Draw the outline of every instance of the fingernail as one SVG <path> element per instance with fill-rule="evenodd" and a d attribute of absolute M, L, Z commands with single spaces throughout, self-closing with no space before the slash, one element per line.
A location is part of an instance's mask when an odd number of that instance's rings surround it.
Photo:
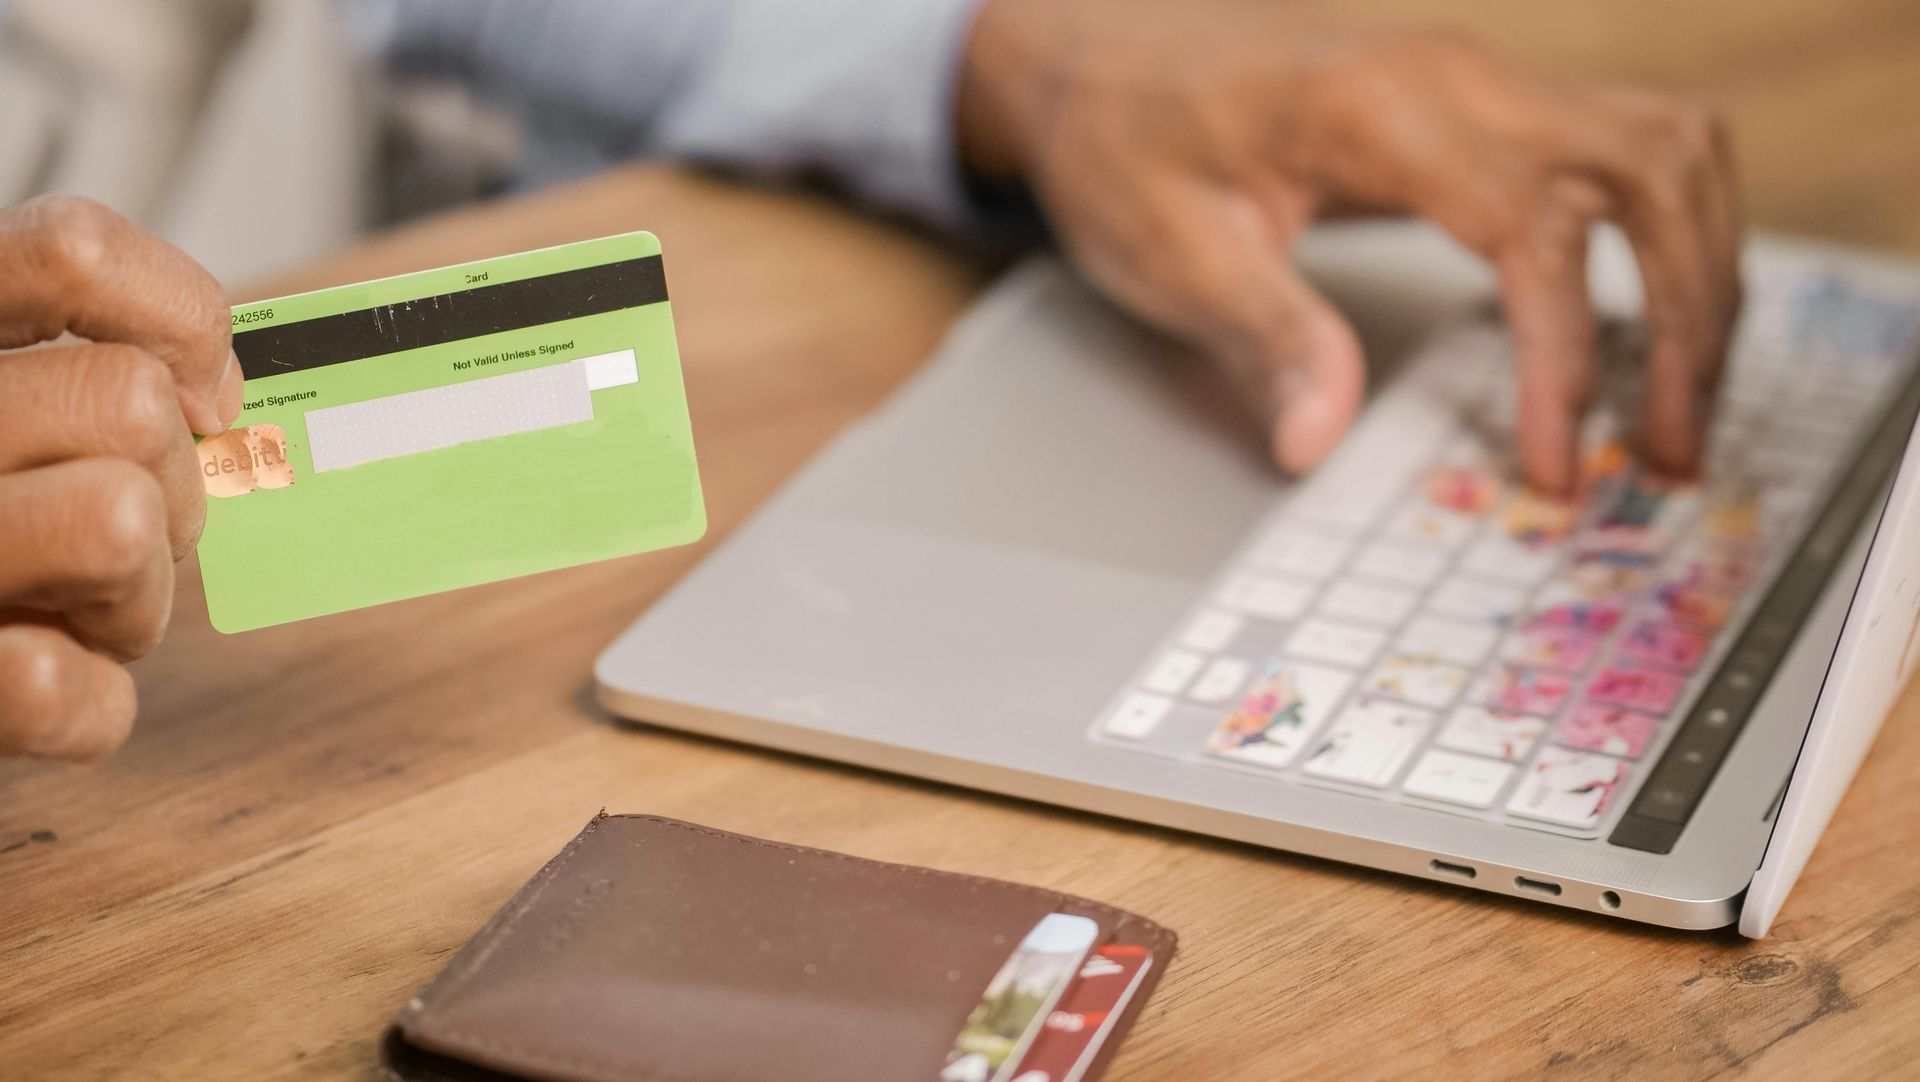
<path fill-rule="evenodd" d="M 218 419 L 223 429 L 231 424 L 237 419 L 242 407 L 244 377 L 237 356 L 230 351 L 228 364 L 224 372 L 216 395 L 215 406 Z"/>

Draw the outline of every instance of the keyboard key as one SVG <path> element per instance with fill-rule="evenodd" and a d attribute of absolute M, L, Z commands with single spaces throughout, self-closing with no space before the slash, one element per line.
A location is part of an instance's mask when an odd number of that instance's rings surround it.
<path fill-rule="evenodd" d="M 1425 467 L 1458 427 L 1455 413 L 1443 402 L 1411 386 L 1398 393 L 1388 393 L 1372 405 L 1333 455 L 1310 475 L 1287 503 L 1288 514 L 1352 530 L 1368 528 L 1383 514 L 1421 468 Z"/>
<path fill-rule="evenodd" d="M 1526 591 L 1518 587 L 1465 576 L 1448 577 L 1437 586 L 1427 600 L 1427 606 L 1430 610 L 1454 616 L 1497 623 L 1508 622 L 1518 615 L 1526 602 Z"/>
<path fill-rule="evenodd" d="M 1761 509 L 1759 546 L 1771 551 L 1790 541 L 1796 540 L 1804 533 L 1809 512 L 1818 490 L 1810 487 L 1792 491 L 1781 490 L 1769 491 L 1763 496 Z"/>
<path fill-rule="evenodd" d="M 1490 626 L 1427 616 L 1423 616 L 1410 621 L 1395 643 L 1395 650 L 1401 654 L 1431 658 L 1471 667 L 1483 660 L 1491 650 L 1497 638 L 1497 630 Z"/>
<path fill-rule="evenodd" d="M 1700 589 L 1723 596 L 1732 597 L 1743 595 L 1759 577 L 1763 554 L 1759 546 L 1753 544 L 1700 538 L 1686 544 L 1676 553 L 1670 578 L 1684 579 Z"/>
<path fill-rule="evenodd" d="M 1725 419 L 1717 419 L 1708 440 L 1701 466 L 1701 474 L 1710 477 L 1727 477 L 1736 475 L 1743 465 L 1747 448 L 1747 437 L 1727 430 Z"/>
<path fill-rule="evenodd" d="M 1242 574 L 1233 576 L 1218 590 L 1214 601 L 1222 607 L 1273 621 L 1290 621 L 1303 614 L 1312 595 L 1311 588 L 1289 581 L 1260 575 Z"/>
<path fill-rule="evenodd" d="M 1405 620 L 1417 603 L 1418 595 L 1408 589 L 1357 582 L 1352 580 L 1342 580 L 1330 588 L 1320 601 L 1319 612 L 1371 624 L 1396 625 Z"/>
<path fill-rule="evenodd" d="M 1548 499 L 1523 491 L 1510 496 L 1499 512 L 1499 527 L 1508 540 L 1535 549 L 1557 546 L 1567 540 L 1578 526 L 1584 510 L 1578 504 Z"/>
<path fill-rule="evenodd" d="M 1700 527 L 1701 537 L 1716 540 L 1749 543 L 1757 543 L 1760 539 L 1760 504 L 1757 491 L 1749 482 L 1740 481 L 1717 487 L 1710 492 L 1706 501 L 1707 509 Z"/>
<path fill-rule="evenodd" d="M 1699 629 L 1670 621 L 1644 621 L 1635 625 L 1621 641 L 1616 651 L 1618 657 L 1631 663 L 1690 672 L 1701 663 L 1711 643 L 1711 636 Z"/>
<path fill-rule="evenodd" d="M 1222 657 L 1213 660 L 1188 691 L 1188 697 L 1202 703 L 1215 704 L 1228 701 L 1242 690 L 1251 672 L 1249 663 L 1238 658 Z"/>
<path fill-rule="evenodd" d="M 1556 729 L 1554 737 L 1556 743 L 1564 747 L 1599 752 L 1630 759 L 1639 757 L 1659 730 L 1660 718 L 1595 703 L 1583 703 L 1576 706 Z"/>
<path fill-rule="evenodd" d="M 1166 695 L 1178 695 L 1200 670 L 1204 662 L 1203 655 L 1181 650 L 1170 650 L 1163 652 L 1141 679 L 1141 685 L 1145 690 Z"/>
<path fill-rule="evenodd" d="M 1804 413 L 1789 411 L 1771 417 L 1772 425 L 1770 434 L 1774 440 L 1785 446 L 1802 448 L 1817 460 L 1832 459 L 1848 448 L 1858 432 L 1847 409 L 1836 412 Z"/>
<path fill-rule="evenodd" d="M 1626 781 L 1629 768 L 1623 760 L 1600 754 L 1548 746 L 1526 771 L 1506 810 L 1514 815 L 1579 828 L 1590 828 L 1597 825 Z"/>
<path fill-rule="evenodd" d="M 1391 516 L 1382 532 L 1383 536 L 1411 544 L 1451 550 L 1465 542 L 1474 532 L 1478 522 L 1472 517 L 1420 502 L 1405 505 Z"/>
<path fill-rule="evenodd" d="M 1650 563 L 1635 556 L 1606 552 L 1583 551 L 1572 558 L 1542 590 L 1542 597 L 1554 600 L 1618 601 L 1623 603 L 1645 588 L 1652 579 Z"/>
<path fill-rule="evenodd" d="M 1768 498 L 1776 491 L 1802 491 L 1816 484 L 1831 464 L 1810 454 L 1807 448 L 1787 443 L 1770 433 L 1771 438 L 1761 441 L 1749 449 L 1745 473 L 1762 484 L 1762 511 Z"/>
<path fill-rule="evenodd" d="M 1601 634 L 1584 628 L 1543 624 L 1536 624 L 1522 628 L 1507 640 L 1501 651 L 1502 660 L 1510 664 L 1536 667 L 1569 674 L 1583 673 L 1593 661 L 1604 638 Z"/>
<path fill-rule="evenodd" d="M 1470 694 L 1471 701 L 1492 710 L 1541 716 L 1555 715 L 1565 703 L 1572 689 L 1571 679 L 1564 675 L 1537 668 L 1499 665 L 1482 677 Z"/>
<path fill-rule="evenodd" d="M 1436 740 L 1440 746 L 1453 750 L 1513 762 L 1524 759 L 1550 724 L 1545 719 L 1532 715 L 1491 711 L 1476 705 L 1463 705 L 1454 710 Z"/>
<path fill-rule="evenodd" d="M 1699 510 L 1700 498 L 1693 489 L 1667 485 L 1641 476 L 1623 484 L 1580 544 L 1584 550 L 1611 553 L 1619 557 L 1651 558 L 1668 547 Z"/>
<path fill-rule="evenodd" d="M 1471 465 L 1451 465 L 1437 467 L 1428 471 L 1420 483 L 1420 495 L 1432 506 L 1466 515 L 1485 515 L 1496 506 L 1503 487 L 1497 475 L 1483 467 Z"/>
<path fill-rule="evenodd" d="M 1341 713 L 1304 766 L 1304 772 L 1315 777 L 1378 788 L 1388 785 L 1402 766 L 1423 741 L 1434 723 L 1432 712 L 1381 700 L 1370 700 L 1354 704 Z"/>
<path fill-rule="evenodd" d="M 1156 728 L 1173 704 L 1168 697 L 1142 692 L 1133 692 L 1123 697 L 1109 714 L 1104 724 L 1105 731 L 1114 736 L 1135 739 L 1144 738 Z"/>
<path fill-rule="evenodd" d="M 1239 632 L 1243 626 L 1243 619 L 1231 613 L 1212 609 L 1201 612 L 1191 619 L 1179 638 L 1182 646 L 1205 653 L 1215 652 L 1225 647 Z"/>
<path fill-rule="evenodd" d="M 1607 667 L 1595 676 L 1586 689 L 1586 699 L 1662 715 L 1670 709 L 1684 686 L 1685 677 L 1670 672 L 1623 664 L 1615 664 Z"/>
<path fill-rule="evenodd" d="M 1468 431 L 1471 438 L 1487 449 L 1513 446 L 1516 438 L 1517 397 L 1516 388 L 1510 383 L 1494 389 L 1476 402 L 1465 403 L 1457 411 L 1461 423 Z"/>
<path fill-rule="evenodd" d="M 1291 521 L 1283 521 L 1268 528 L 1248 553 L 1248 560 L 1262 567 L 1316 581 L 1332 576 L 1351 547 L 1349 543 Z"/>
<path fill-rule="evenodd" d="M 1351 675 L 1342 671 L 1275 659 L 1269 664 L 1235 710 L 1211 734 L 1206 743 L 1206 752 L 1277 768 L 1289 764 L 1352 683 Z"/>
<path fill-rule="evenodd" d="M 1620 439 L 1605 439 L 1593 443 L 1581 456 L 1582 477 L 1589 485 L 1623 478 L 1633 467 L 1633 457 L 1626 445 Z"/>
<path fill-rule="evenodd" d="M 1515 769 L 1512 764 L 1439 750 L 1429 750 L 1416 765 L 1401 787 L 1408 795 L 1476 808 L 1489 808 Z"/>
<path fill-rule="evenodd" d="M 1624 613 L 1626 599 L 1606 601 L 1589 601 L 1574 599 L 1559 591 L 1543 590 L 1536 602 L 1536 610 L 1526 621 L 1526 626 L 1578 629 L 1604 635 L 1618 625 Z"/>
<path fill-rule="evenodd" d="M 1385 641 L 1385 634 L 1379 630 L 1315 618 L 1300 622 L 1282 646 L 1282 652 L 1289 655 L 1356 668 L 1364 666 L 1378 653 Z"/>
<path fill-rule="evenodd" d="M 1505 582 L 1526 586 L 1537 584 L 1552 574 L 1562 558 L 1559 548 L 1531 544 L 1494 532 L 1483 537 L 1466 549 L 1461 561 L 1461 568 L 1472 573 Z"/>
<path fill-rule="evenodd" d="M 1351 566 L 1352 573 L 1360 577 L 1416 588 L 1426 586 L 1439 576 L 1446 563 L 1446 556 L 1439 552 L 1387 541 L 1373 542 L 1359 551 Z"/>
<path fill-rule="evenodd" d="M 1703 587 L 1692 572 L 1683 572 L 1680 576 L 1660 583 L 1655 587 L 1651 599 L 1656 609 L 1669 619 L 1710 629 L 1717 629 L 1725 624 L 1730 617 L 1735 603 L 1733 599 Z"/>
<path fill-rule="evenodd" d="M 1658 529 L 1634 526 L 1597 529 L 1580 537 L 1576 543 L 1576 558 L 1609 566 L 1651 566 L 1673 544 L 1674 536 Z"/>
<path fill-rule="evenodd" d="M 1393 654 L 1384 659 L 1366 678 L 1362 685 L 1364 691 L 1416 705 L 1438 708 L 1451 704 L 1465 686 L 1469 677 L 1467 669 L 1424 656 L 1400 654 Z"/>

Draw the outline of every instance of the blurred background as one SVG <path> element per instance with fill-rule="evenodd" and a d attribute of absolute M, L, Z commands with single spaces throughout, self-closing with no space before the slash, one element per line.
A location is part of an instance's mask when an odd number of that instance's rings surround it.
<path fill-rule="evenodd" d="M 184 247 L 230 284 L 284 270 L 389 223 L 512 190 L 522 138 L 510 121 L 476 103 L 455 83 L 390 78 L 357 44 L 369 39 L 363 16 L 344 0 L 0 0 L 0 206 L 46 191 L 74 192 L 106 202 Z M 1701 96 L 1725 108 L 1734 122 L 1751 218 L 1757 226 L 1920 252 L 1920 4 L 1912 0 L 1461 0 L 1445 5 L 1415 0 L 1360 0 L 1344 6 L 1386 18 L 1463 25 L 1540 69 L 1577 76 L 1637 81 Z"/>

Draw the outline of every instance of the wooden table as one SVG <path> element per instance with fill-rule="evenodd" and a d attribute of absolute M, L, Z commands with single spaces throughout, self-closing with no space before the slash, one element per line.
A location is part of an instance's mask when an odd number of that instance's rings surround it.
<path fill-rule="evenodd" d="M 927 354 L 984 274 L 903 231 L 855 219 L 819 200 L 760 194 L 668 172 L 633 170 L 517 203 L 463 213 L 378 239 L 276 286 L 317 286 L 643 226 L 666 242 L 713 528 L 706 544 L 231 638 L 208 630 L 195 572 L 183 567 L 173 636 L 139 668 L 143 719 L 129 747 L 101 768 L 0 764 L 0 1078 L 373 1078 L 375 1038 L 387 1018 L 507 896 L 598 809 L 649 811 L 798 843 L 1054 886 L 1142 910 L 1180 931 L 1183 951 L 1111 1075 L 1119 1080 L 1421 1075 L 1911 1074 L 1920 1055 L 1920 787 L 1920 695 L 1903 701 L 1769 941 L 1664 932 L 1264 851 L 610 722 L 589 704 L 588 663 L 608 640 L 846 423 L 874 405 Z M 1611 52 L 1558 30 L 1542 4 L 1483 3 L 1490 25 L 1563 67 L 1700 83 L 1725 95 L 1750 129 L 1748 164 L 1763 220 L 1920 245 L 1920 24 L 1904 1 L 1849 3 L 1861 16 L 1811 40 L 1788 2 L 1741 5 L 1766 17 L 1733 35 L 1738 54 L 1721 64 L 1711 23 L 1691 7 L 1641 0 L 1605 9 Z M 1776 153 L 1797 137 L 1819 142 L 1802 154 Z M 1863 71 L 1842 65 L 1846 48 L 1867 56 Z"/>

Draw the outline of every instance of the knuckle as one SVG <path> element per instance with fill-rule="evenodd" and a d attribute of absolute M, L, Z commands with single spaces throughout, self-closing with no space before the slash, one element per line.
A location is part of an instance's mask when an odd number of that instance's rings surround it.
<path fill-rule="evenodd" d="M 1424 26 L 1401 32 L 1393 40 L 1387 56 L 1416 79 L 1413 87 L 1421 93 L 1431 93 L 1442 87 L 1451 87 L 1453 93 L 1491 94 L 1507 100 L 1529 92 L 1531 84 L 1509 59 L 1472 34 L 1452 26 Z"/>
<path fill-rule="evenodd" d="M 1541 224 L 1551 216 L 1544 201 L 1530 196 L 1537 186 L 1531 178 L 1508 171 L 1495 169 L 1479 173 L 1459 186 L 1454 212 L 1445 216 L 1446 227 L 1468 248 L 1490 258 L 1503 251 L 1542 243 L 1546 233 Z"/>
<path fill-rule="evenodd" d="M 1713 156 L 1717 144 L 1725 135 L 1725 122 L 1715 109 L 1702 103 L 1683 101 L 1675 104 L 1669 121 L 1674 139 L 1684 152 L 1693 158 L 1703 160 Z"/>
<path fill-rule="evenodd" d="M 229 308 L 219 283 L 209 274 L 198 272 L 199 281 L 187 306 L 186 318 L 197 340 L 208 345 L 210 354 L 216 354 L 223 359 L 231 344 L 232 327 Z"/>
<path fill-rule="evenodd" d="M 1639 200 L 1647 212 L 1656 218 L 1671 219 L 1687 215 L 1691 204 L 1689 170 L 1669 152 L 1650 154 L 1634 185 Z"/>
<path fill-rule="evenodd" d="M 33 627 L 0 627 L 0 754 L 21 754 L 78 761 L 96 761 L 124 742 L 131 730 L 135 706 L 132 684 L 121 671 L 119 680 L 94 681 L 91 689 L 76 666 L 79 653 L 70 640 L 57 633 Z"/>
<path fill-rule="evenodd" d="M 69 195 L 51 195 L 35 198 L 22 208 L 29 226 L 28 240 L 29 252 L 39 270 L 64 286 L 93 279 L 110 258 L 111 237 L 120 220 L 117 214 L 102 204 L 87 198 Z"/>
<path fill-rule="evenodd" d="M 143 462 L 162 456 L 171 446 L 175 429 L 181 425 L 174 381 L 171 372 L 154 356 L 134 347 L 115 347 L 103 358 L 111 373 L 106 379 L 110 423 L 116 426 L 132 444 L 130 452 Z"/>
<path fill-rule="evenodd" d="M 82 500 L 79 546 L 87 574 L 101 584 L 129 592 L 138 585 L 152 565 L 153 553 L 166 537 L 166 511 L 159 485 L 146 471 L 124 460 L 102 459 L 91 462 L 91 475 Z"/>
<path fill-rule="evenodd" d="M 0 641 L 0 690 L 0 746 L 28 753 L 47 751 L 57 741 L 59 721 L 71 713 L 68 684 L 57 654 L 45 643 L 22 637 L 9 641 Z"/>
<path fill-rule="evenodd" d="M 1645 124 L 1642 151 L 1648 164 L 1654 171 L 1664 174 L 1689 175 L 1705 168 L 1716 158 L 1718 145 L 1725 139 L 1725 124 L 1717 112 L 1702 103 L 1675 99 L 1664 102 Z"/>

